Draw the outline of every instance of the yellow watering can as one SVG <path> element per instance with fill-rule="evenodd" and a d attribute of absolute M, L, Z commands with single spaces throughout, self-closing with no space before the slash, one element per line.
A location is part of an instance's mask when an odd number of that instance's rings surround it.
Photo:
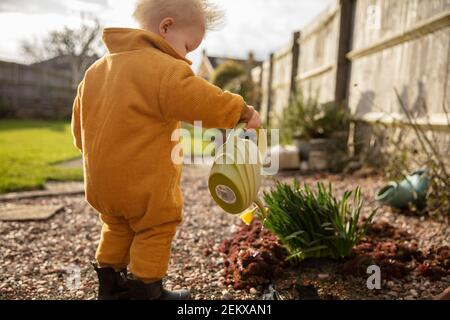
<path fill-rule="evenodd" d="M 261 172 L 264 158 L 267 152 L 267 138 L 265 132 L 256 129 L 257 139 L 257 144 L 251 140 L 240 137 L 244 132 L 245 124 L 239 124 L 229 136 L 224 144 L 218 148 L 210 174 L 208 184 L 211 195 L 217 204 L 225 211 L 231 214 L 238 214 L 244 212 L 240 217 L 245 223 L 250 224 L 257 209 L 260 209 L 261 213 L 265 216 L 265 208 L 262 201 L 258 196 L 258 192 L 261 184 Z M 250 206 L 254 206 L 251 210 L 246 211 Z"/>

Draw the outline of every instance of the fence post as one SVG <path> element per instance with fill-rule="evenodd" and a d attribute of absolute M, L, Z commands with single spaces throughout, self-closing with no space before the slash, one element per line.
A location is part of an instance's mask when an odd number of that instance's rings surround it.
<path fill-rule="evenodd" d="M 259 112 L 260 112 L 262 107 L 263 93 L 262 86 L 263 88 L 263 71 L 264 73 L 263 66 L 264 62 L 262 62 L 260 68 L 260 73 L 258 78 L 257 89 L 258 87 L 256 95 L 254 98 L 256 102 L 256 106 Z"/>
<path fill-rule="evenodd" d="M 24 88 L 20 87 L 20 73 L 19 64 L 13 64 L 14 68 L 14 82 L 15 88 L 19 88 L 19 90 L 22 90 Z M 13 93 L 13 100 L 12 98 L 13 103 L 13 107 L 16 111 L 19 110 L 19 92 L 16 90 L 14 90 Z"/>
<path fill-rule="evenodd" d="M 351 63 L 346 57 L 347 53 L 351 51 L 353 33 L 355 0 L 340 0 L 340 21 L 338 45 L 337 68 L 336 77 L 335 98 L 335 102 L 338 103 L 344 102 L 348 97 L 349 83 Z"/>
<path fill-rule="evenodd" d="M 273 94 L 272 90 L 273 74 L 274 54 L 275 53 L 271 53 L 270 55 L 269 62 L 269 68 L 268 87 L 268 93 L 267 112 L 267 125 L 269 128 L 270 124 L 272 107 L 272 94 Z"/>
<path fill-rule="evenodd" d="M 293 37 L 292 58 L 292 67 L 291 76 L 290 95 L 289 100 L 291 99 L 292 95 L 295 95 L 297 90 L 296 89 L 296 82 L 298 71 L 299 62 L 300 56 L 300 45 L 299 41 L 301 34 L 300 30 L 296 32 L 294 32 Z"/>

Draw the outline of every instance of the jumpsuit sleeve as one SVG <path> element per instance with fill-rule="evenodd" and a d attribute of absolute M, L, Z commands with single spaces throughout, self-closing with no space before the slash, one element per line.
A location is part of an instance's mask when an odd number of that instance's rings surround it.
<path fill-rule="evenodd" d="M 181 62 L 176 64 L 166 71 L 161 83 L 160 98 L 160 102 L 161 112 L 164 119 L 169 120 L 184 121 L 192 124 L 195 121 L 202 121 L 203 127 L 210 128 L 234 128 L 239 121 L 243 110 L 246 106 L 246 104 L 241 96 L 223 90 L 200 77 L 193 74 L 193 72 L 187 64 Z"/>
<path fill-rule="evenodd" d="M 82 150 L 81 128 L 81 98 L 83 82 L 79 85 L 77 92 L 77 95 L 74 101 L 73 108 L 71 124 L 71 129 L 73 137 L 73 142 L 76 148 L 77 147 L 81 152 Z"/>

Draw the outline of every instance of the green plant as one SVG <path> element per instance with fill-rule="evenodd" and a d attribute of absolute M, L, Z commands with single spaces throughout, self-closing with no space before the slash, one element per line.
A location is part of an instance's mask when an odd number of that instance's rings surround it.
<path fill-rule="evenodd" d="M 315 138 L 326 138 L 331 136 L 333 132 L 346 130 L 349 124 L 349 118 L 346 108 L 340 104 L 331 103 L 321 104 L 314 98 L 305 98 L 301 93 L 293 96 L 292 97 L 289 104 L 283 111 L 280 123 L 282 141 L 289 144 L 294 138 L 298 137 L 306 139 Z"/>
<path fill-rule="evenodd" d="M 227 84 L 223 89 L 241 95 L 244 99 L 244 100 L 248 102 L 252 101 L 253 97 L 253 93 L 254 87 L 253 82 L 249 79 L 248 79 L 247 75 L 243 75 L 239 77 L 234 79 Z"/>
<path fill-rule="evenodd" d="M 247 101 L 251 101 L 253 98 L 253 92 L 255 89 L 252 81 L 248 77 L 245 68 L 240 64 L 236 62 L 230 60 L 223 63 L 219 65 L 215 71 L 212 81 L 213 84 L 225 90 L 241 95 Z"/>
<path fill-rule="evenodd" d="M 317 257 L 326 257 L 339 258 L 349 256 L 353 248 L 365 233 L 369 224 L 372 223 L 376 210 L 372 211 L 367 220 L 362 226 L 358 224 L 363 203 L 361 196 L 361 191 L 359 187 L 354 191 L 347 191 L 339 201 L 333 196 L 331 183 L 328 188 L 321 183 L 317 183 L 317 190 L 314 190 L 306 184 L 301 188 L 299 183 L 296 179 L 292 185 L 278 183 L 274 191 L 263 194 L 268 210 L 268 214 L 266 218 L 261 217 L 264 225 L 267 229 L 279 237 L 280 241 L 286 246 L 290 254 L 289 258 L 300 261 L 306 258 Z M 353 196 L 352 201 L 348 201 Z"/>
<path fill-rule="evenodd" d="M 243 66 L 233 61 L 226 61 L 218 66 L 214 74 L 212 81 L 213 84 L 223 89 L 228 85 L 234 80 L 244 75 L 245 75 L 245 70 Z"/>

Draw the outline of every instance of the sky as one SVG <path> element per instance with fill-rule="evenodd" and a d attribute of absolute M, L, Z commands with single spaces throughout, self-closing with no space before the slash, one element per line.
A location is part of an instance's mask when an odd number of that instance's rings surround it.
<path fill-rule="evenodd" d="M 209 32 L 201 46 L 187 57 L 194 62 L 194 70 L 199 62 L 202 50 L 206 49 L 208 54 L 216 56 L 227 56 L 239 58 L 245 58 L 249 51 L 253 51 L 258 59 L 264 60 L 272 52 L 288 42 L 294 31 L 299 30 L 330 4 L 330 0 L 215 0 L 214 2 L 224 10 L 226 15 L 225 22 L 220 30 Z M 0 46 L 0 59 L 27 63 L 27 59 L 20 51 L 20 41 L 24 39 L 38 39 L 44 37 L 49 31 L 61 29 L 65 26 L 74 27 L 80 25 L 80 13 L 85 12 L 97 16 L 105 27 L 138 27 L 131 17 L 135 0 L 0 0 L 0 25 L 1 39 Z"/>

